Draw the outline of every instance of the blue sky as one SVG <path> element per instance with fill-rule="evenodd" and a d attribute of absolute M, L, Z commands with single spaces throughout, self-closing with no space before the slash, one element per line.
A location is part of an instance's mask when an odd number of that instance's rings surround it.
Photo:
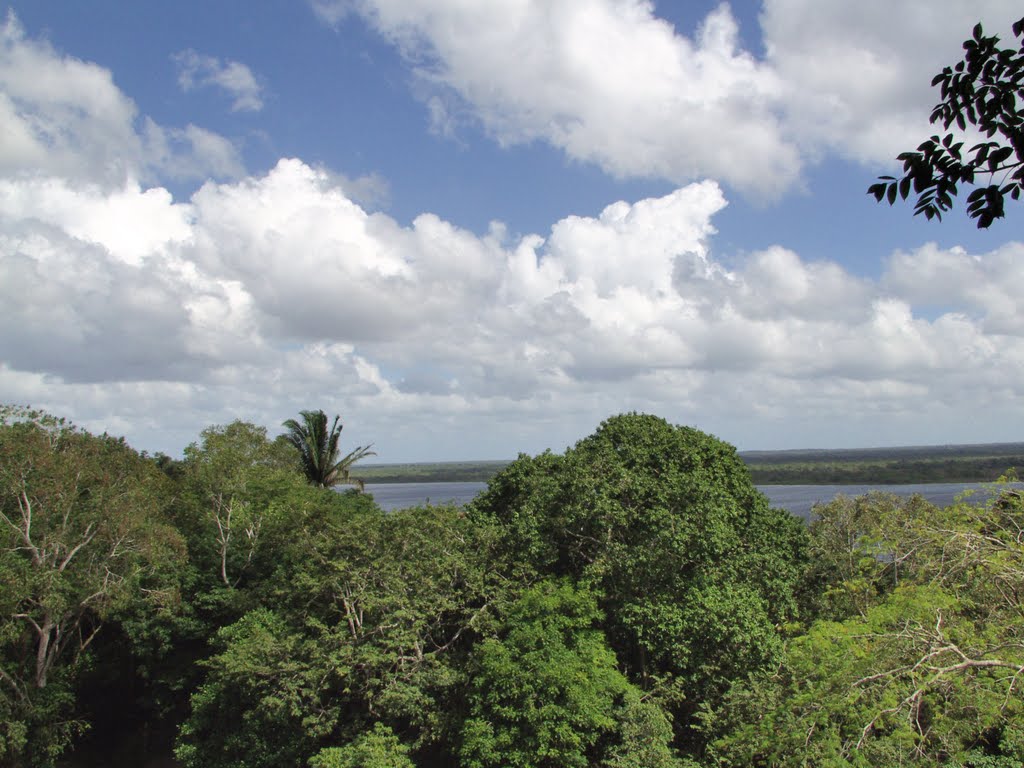
<path fill-rule="evenodd" d="M 1020 440 L 1024 319 L 1018 296 L 1024 263 L 1020 211 L 982 232 L 956 213 L 937 225 L 875 203 L 864 191 L 896 156 L 929 135 L 930 75 L 959 57 L 960 43 L 976 21 L 1006 36 L 1019 10 L 1011 2 L 952 2 L 937 16 L 932 4 L 790 0 L 727 4 L 594 0 L 466 3 L 455 0 L 333 0 L 196 3 L 31 0 L 7 5 L 0 64 L 0 261 L 0 392 L 4 401 L 39 405 L 92 429 L 125 434 L 135 447 L 177 454 L 204 427 L 242 417 L 277 431 L 281 421 L 310 406 L 343 414 L 348 440 L 377 445 L 381 461 L 501 458 L 569 445 L 614 412 L 640 409 L 707 430 L 747 450 Z"/>

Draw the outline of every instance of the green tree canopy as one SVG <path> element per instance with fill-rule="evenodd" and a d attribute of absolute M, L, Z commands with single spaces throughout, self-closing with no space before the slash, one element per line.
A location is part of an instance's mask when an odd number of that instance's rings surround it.
<path fill-rule="evenodd" d="M 324 749 L 321 762 L 363 754 L 354 744 L 378 722 L 393 729 L 412 750 L 441 754 L 435 765 L 447 765 L 463 705 L 465 653 L 479 634 L 491 628 L 493 605 L 500 601 L 505 582 L 495 570 L 491 536 L 456 509 L 441 506 L 382 513 L 365 494 L 316 494 L 323 502 L 319 508 L 297 509 L 290 520 L 290 537 L 281 537 L 276 573 L 255 592 L 260 605 L 217 634 L 214 655 L 204 663 L 206 677 L 192 697 L 191 714 L 182 728 L 177 755 L 187 767 L 218 768 L 300 765 Z"/>
<path fill-rule="evenodd" d="M 920 537 L 911 534 L 919 521 L 940 511 L 921 496 L 902 497 L 877 491 L 856 497 L 841 495 L 826 503 L 814 506 L 809 529 L 811 542 L 807 592 L 810 601 L 806 613 L 807 618 L 842 620 L 852 616 L 861 615 L 902 582 L 913 577 L 913 570 L 920 552 Z"/>
<path fill-rule="evenodd" d="M 287 446 L 269 440 L 265 428 L 246 422 L 236 421 L 226 425 L 209 427 L 203 430 L 198 441 L 187 446 L 179 470 L 181 490 L 177 519 L 179 526 L 188 536 L 192 565 L 201 572 L 200 582 L 205 584 L 209 576 L 215 574 L 220 586 L 231 588 L 239 585 L 242 579 L 252 574 L 254 558 L 258 557 L 273 515 L 289 515 L 289 509 L 304 502 L 299 485 L 303 482 L 293 453 Z"/>
<path fill-rule="evenodd" d="M 563 582 L 542 582 L 528 589 L 507 611 L 501 636 L 484 640 L 474 651 L 470 663 L 470 714 L 462 726 L 461 763 L 465 768 L 584 768 L 595 765 L 665 767 L 677 765 L 669 745 L 672 733 L 666 717 L 655 704 L 642 702 L 639 693 L 617 669 L 615 657 L 597 626 L 602 617 L 593 595 Z"/>
<path fill-rule="evenodd" d="M 971 38 L 964 42 L 965 58 L 951 67 L 946 67 L 933 78 L 932 85 L 941 87 L 942 100 L 933 109 L 929 121 L 941 124 L 947 132 L 955 124 L 962 134 L 933 135 L 912 152 L 904 152 L 896 158 L 903 163 L 903 177 L 884 176 L 867 190 L 880 202 L 886 199 L 891 206 L 898 197 L 906 200 L 912 191 L 916 194 L 915 215 L 922 213 L 929 219 L 941 219 L 941 214 L 951 209 L 960 184 L 975 186 L 982 177 L 986 182 L 971 192 L 966 201 L 968 215 L 976 220 L 978 228 L 988 228 L 995 219 L 1005 216 L 1005 197 L 1019 200 L 1024 179 L 1024 21 L 1023 17 L 1013 25 L 1013 35 L 1021 40 L 1021 46 L 1000 48 L 998 36 L 985 36 L 981 24 L 976 25 Z M 970 124 L 988 139 L 965 151 L 963 133 Z"/>
<path fill-rule="evenodd" d="M 921 501 L 909 504 L 877 495 L 859 509 L 845 501 L 819 510 L 826 516 L 849 518 L 850 510 L 858 512 L 857 534 L 839 549 L 836 531 L 848 527 L 845 523 L 814 531 L 827 539 L 813 548 L 852 580 L 852 614 L 840 621 L 821 620 L 790 642 L 775 673 L 738 681 L 722 708 L 706 720 L 721 736 L 713 742 L 709 764 L 721 766 L 863 766 L 886 765 L 1009 767 L 1024 764 L 1024 704 L 1019 687 L 1024 671 L 1024 505 L 1018 490 L 979 504 L 961 502 L 943 510 Z M 836 557 L 842 549 L 853 556 Z"/>
<path fill-rule="evenodd" d="M 344 747 L 329 747 L 322 750 L 310 760 L 310 768 L 416 768 L 409 756 L 409 747 L 401 742 L 389 727 L 381 723 L 375 723 L 373 729 L 366 732 Z"/>
<path fill-rule="evenodd" d="M 81 725 L 73 709 L 73 684 L 80 665 L 101 628 L 113 613 L 143 601 L 156 611 L 177 603 L 176 572 L 185 556 L 183 540 L 167 522 L 164 474 L 120 440 L 105 435 L 97 437 L 42 413 L 4 407 L 0 417 L 0 720 L 0 763 L 42 765 L 57 755 Z"/>
<path fill-rule="evenodd" d="M 791 619 L 796 611 L 795 589 L 801 578 L 806 532 L 794 515 L 770 508 L 766 498 L 752 485 L 748 472 L 732 446 L 692 428 L 674 426 L 657 417 L 635 413 L 613 417 L 562 455 L 522 456 L 500 473 L 470 507 L 473 518 L 495 522 L 503 533 L 502 549 L 522 578 L 563 577 L 591 586 L 599 601 L 609 642 L 630 679 L 647 689 L 666 688 L 674 692 L 684 726 L 697 702 L 720 695 L 730 681 L 771 664 L 782 650 L 776 627 Z"/>

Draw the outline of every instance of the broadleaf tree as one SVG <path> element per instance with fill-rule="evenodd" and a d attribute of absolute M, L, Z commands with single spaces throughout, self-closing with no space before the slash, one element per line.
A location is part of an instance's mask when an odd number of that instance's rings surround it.
<path fill-rule="evenodd" d="M 384 749 L 381 739 L 370 736 L 377 725 L 387 726 L 414 752 L 417 766 L 452 765 L 451 747 L 464 705 L 463 657 L 479 635 L 492 629 L 493 604 L 502 602 L 505 581 L 495 570 L 490 532 L 474 524 L 457 508 L 437 506 L 383 513 L 366 494 L 315 494 L 321 501 L 319 508 L 295 509 L 289 523 L 294 535 L 277 551 L 278 571 L 257 596 L 262 604 L 216 634 L 214 655 L 203 663 L 207 675 L 192 697 L 191 713 L 180 732 L 177 756 L 187 768 L 268 768 L 281 765 L 304 765 L 316 755 L 320 765 L 348 765 L 353 758 Z"/>
<path fill-rule="evenodd" d="M 216 571 L 220 585 L 229 588 L 237 587 L 258 553 L 273 505 L 290 497 L 301 480 L 295 469 L 292 452 L 287 446 L 268 440 L 265 428 L 236 420 L 228 425 L 208 427 L 201 432 L 201 440 L 186 447 L 180 469 L 182 489 L 178 523 L 188 535 L 193 565 Z"/>
<path fill-rule="evenodd" d="M 154 609 L 170 608 L 177 600 L 175 572 L 185 557 L 183 540 L 165 519 L 164 474 L 119 439 L 89 434 L 44 413 L 5 407 L 0 413 L 0 718 L 7 724 L 0 728 L 0 764 L 48 765 L 87 724 L 74 709 L 74 684 L 79 665 L 108 618 L 134 603 L 148 602 Z"/>
<path fill-rule="evenodd" d="M 478 644 L 471 655 L 469 694 L 470 712 L 462 727 L 460 757 L 463 768 L 587 768 L 594 765 L 624 767 L 673 768 L 680 764 L 669 745 L 672 734 L 667 717 L 654 702 L 644 701 L 639 690 L 618 670 L 615 656 L 597 625 L 602 617 L 594 595 L 565 581 L 543 581 L 531 587 L 507 609 L 503 632 Z"/>
<path fill-rule="evenodd" d="M 416 768 L 410 757 L 408 746 L 401 742 L 390 728 L 379 722 L 374 724 L 373 729 L 366 732 L 352 742 L 342 747 L 329 747 L 322 750 L 310 760 L 309 765 L 313 768 Z"/>
<path fill-rule="evenodd" d="M 1024 673 L 1024 496 L 1012 489 L 976 505 L 963 501 L 941 510 L 920 499 L 908 504 L 892 497 L 874 496 L 868 501 L 874 512 L 861 516 L 850 549 L 854 566 L 838 577 L 852 579 L 856 608 L 840 621 L 818 620 L 802 635 L 792 638 L 777 669 L 737 682 L 718 709 L 707 707 L 705 723 L 719 737 L 712 740 L 705 764 L 717 766 L 857 766 L 896 765 L 1016 768 L 1024 763 L 1024 701 L 1019 692 Z M 816 542 L 815 556 L 825 555 L 824 566 L 838 564 L 833 527 L 813 529 L 812 536 L 825 535 L 829 541 Z M 819 508 L 821 516 L 845 515 L 851 506 L 844 502 Z"/>
<path fill-rule="evenodd" d="M 697 702 L 718 698 L 732 680 L 775 663 L 783 645 L 777 629 L 797 613 L 796 588 L 802 576 L 807 534 L 799 520 L 786 511 L 771 509 L 765 496 L 757 490 L 733 447 L 709 435 L 644 413 L 614 416 L 562 455 L 522 456 L 497 475 L 470 507 L 470 516 L 497 525 L 503 536 L 501 547 L 522 579 L 565 578 L 592 588 L 603 614 L 602 627 L 623 671 L 635 685 L 666 700 L 681 732 L 688 731 Z M 685 751 L 697 748 L 685 733 L 676 741 Z"/>

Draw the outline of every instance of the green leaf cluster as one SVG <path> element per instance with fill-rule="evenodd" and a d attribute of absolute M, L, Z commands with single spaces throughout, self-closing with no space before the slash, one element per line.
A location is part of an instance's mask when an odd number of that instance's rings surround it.
<path fill-rule="evenodd" d="M 677 766 L 670 744 L 672 734 L 667 717 L 655 704 L 643 701 L 641 692 L 618 670 L 615 657 L 599 627 L 601 615 L 594 595 L 567 582 L 543 581 L 527 590 L 506 612 L 503 632 L 478 644 L 470 659 L 469 713 L 462 725 L 460 759 L 465 768 L 495 768 L 502 765 L 522 768 L 608 766 Z"/>
<path fill-rule="evenodd" d="M 820 618 L 789 641 L 780 664 L 772 673 L 736 683 L 720 707 L 704 709 L 705 728 L 715 735 L 706 759 L 711 766 L 1021 765 L 1024 761 L 1024 705 L 1018 685 L 1024 670 L 1024 616 L 1021 587 L 1024 581 L 1024 504 L 1018 491 L 1006 491 L 988 502 L 973 505 L 966 500 L 941 510 L 918 498 L 907 502 L 879 495 L 858 499 L 839 499 L 818 509 L 812 532 Z"/>
<path fill-rule="evenodd" d="M 283 442 L 291 445 L 297 452 L 303 472 L 310 483 L 318 487 L 327 488 L 343 483 L 353 483 L 362 488 L 362 481 L 351 477 L 350 470 L 355 463 L 365 457 L 375 455 L 370 446 L 359 446 L 344 456 L 340 456 L 340 437 L 343 426 L 336 415 L 331 426 L 327 425 L 328 418 L 322 410 L 301 412 L 302 422 L 290 418 L 283 423 L 287 431 L 282 437 Z"/>
<path fill-rule="evenodd" d="M 378 722 L 374 726 L 372 730 L 365 732 L 344 747 L 329 747 L 322 750 L 310 760 L 310 768 L 416 768 L 409 756 L 410 749 L 398 739 L 390 728 Z"/>
<path fill-rule="evenodd" d="M 594 592 L 602 611 L 601 625 L 625 675 L 643 690 L 658 691 L 681 732 L 688 731 L 697 703 L 717 699 L 734 679 L 773 665 L 782 649 L 778 627 L 797 617 L 797 590 L 803 571 L 807 533 L 790 514 L 770 508 L 765 497 L 755 489 L 734 448 L 695 429 L 674 426 L 657 417 L 635 413 L 613 417 L 562 455 L 522 456 L 497 476 L 471 506 L 470 515 L 499 527 L 510 569 L 524 578 L 566 578 Z M 691 750 L 699 749 L 698 735 L 680 740 Z"/>
<path fill-rule="evenodd" d="M 904 152 L 896 158 L 903 163 L 903 177 L 884 176 L 867 190 L 878 201 L 886 200 L 891 205 L 899 198 L 906 200 L 912 191 L 916 194 L 915 215 L 922 213 L 930 220 L 951 209 L 960 184 L 975 185 L 979 176 L 986 177 L 987 185 L 975 188 L 967 198 L 967 212 L 980 229 L 1005 216 L 1005 198 L 1019 200 L 1024 180 L 1024 73 L 1024 22 L 1024 17 L 1012 25 L 1012 32 L 1023 44 L 1001 49 L 998 36 L 985 36 L 981 23 L 975 26 L 971 38 L 964 42 L 965 58 L 951 67 L 946 67 L 933 78 L 932 86 L 940 86 L 942 100 L 934 107 L 930 117 L 931 123 L 941 123 L 946 130 L 955 125 L 963 133 L 969 124 L 990 139 L 976 144 L 967 151 L 957 134 L 933 135 L 913 152 Z"/>
<path fill-rule="evenodd" d="M 76 675 L 87 666 L 103 626 L 139 606 L 154 616 L 173 610 L 180 597 L 178 573 L 185 560 L 185 543 L 170 522 L 168 488 L 163 475 L 153 465 L 116 438 L 91 435 L 48 415 L 24 409 L 5 408 L 0 421 L 0 714 L 0 758 L 13 765 L 49 765 L 88 724 L 74 711 Z"/>

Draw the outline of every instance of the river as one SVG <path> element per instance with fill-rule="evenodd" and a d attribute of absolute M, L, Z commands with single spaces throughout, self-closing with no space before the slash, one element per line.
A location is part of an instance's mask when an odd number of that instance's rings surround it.
<path fill-rule="evenodd" d="M 773 506 L 785 509 L 805 519 L 809 519 L 813 504 L 829 501 L 839 494 L 854 496 L 877 490 L 903 496 L 919 494 L 939 506 L 945 506 L 953 502 L 956 497 L 968 490 L 983 493 L 991 489 L 991 484 L 973 483 L 940 483 L 942 484 L 873 485 L 766 485 L 758 487 L 769 499 Z M 366 484 L 366 490 L 383 509 L 391 510 L 427 504 L 466 504 L 487 486 L 482 482 L 432 482 L 419 483 Z"/>

